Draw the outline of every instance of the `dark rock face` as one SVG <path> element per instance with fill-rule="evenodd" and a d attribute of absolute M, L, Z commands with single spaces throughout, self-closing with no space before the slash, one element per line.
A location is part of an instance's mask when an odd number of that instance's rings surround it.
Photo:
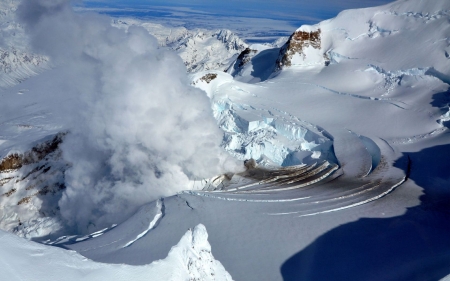
<path fill-rule="evenodd" d="M 309 47 L 319 50 L 321 49 L 321 28 L 316 31 L 307 32 L 305 31 L 297 31 L 292 34 L 289 39 L 280 50 L 280 54 L 276 62 L 276 71 L 280 70 L 286 66 L 288 67 L 292 65 L 292 59 L 295 54 L 300 54 L 304 59 L 306 56 L 303 50 Z M 326 54 L 324 54 L 325 63 L 326 65 L 327 58 Z"/>
<path fill-rule="evenodd" d="M 251 50 L 250 48 L 246 48 L 238 57 L 236 63 L 237 65 L 238 63 L 238 67 L 242 67 L 243 66 L 249 62 L 253 56 L 253 55 L 257 53 L 257 50 Z"/>
<path fill-rule="evenodd" d="M 240 53 L 235 62 L 231 65 L 229 69 L 228 69 L 224 71 L 229 73 L 233 76 L 240 72 L 244 66 L 252 60 L 252 59 L 258 52 L 257 50 L 253 50 L 249 48 L 246 48 L 245 50 Z"/>
<path fill-rule="evenodd" d="M 216 78 L 217 78 L 217 74 L 213 73 L 209 73 L 207 74 L 201 78 L 199 79 L 203 81 L 204 81 L 209 84 L 210 82 Z"/>
<path fill-rule="evenodd" d="M 23 166 L 38 162 L 45 158 L 49 154 L 57 150 L 59 145 L 62 141 L 64 134 L 57 134 L 51 141 L 40 144 L 34 147 L 29 151 L 22 154 L 11 154 L 6 157 L 0 161 L 0 172 L 19 169 Z"/>

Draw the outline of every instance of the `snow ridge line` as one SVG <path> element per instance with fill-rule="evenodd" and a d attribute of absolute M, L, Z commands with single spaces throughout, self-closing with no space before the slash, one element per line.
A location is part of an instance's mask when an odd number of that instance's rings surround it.
<path fill-rule="evenodd" d="M 278 114 L 274 114 L 269 110 L 265 110 L 266 111 L 272 116 L 277 118 L 281 117 L 283 122 L 294 122 L 301 123 L 297 125 L 307 127 L 307 129 L 331 141 L 334 141 L 334 138 L 330 133 L 320 126 L 303 120 L 287 112 L 286 112 L 274 107 L 271 108 L 271 109 L 287 116 L 289 117 L 287 118 L 283 117 Z M 258 109 L 260 110 L 264 110 L 265 109 Z"/>
<path fill-rule="evenodd" d="M 130 241 L 121 248 L 125 248 L 131 245 L 138 240 L 144 236 L 151 230 L 156 226 L 159 221 L 163 216 L 163 212 L 164 206 L 163 199 L 159 199 L 156 203 L 156 208 L 157 206 L 158 210 L 155 216 L 148 226 L 148 228 L 138 235 L 137 236 L 136 238 Z"/>
<path fill-rule="evenodd" d="M 346 206 L 329 210 L 303 215 L 299 216 L 300 217 L 311 216 L 319 214 L 328 213 L 342 210 L 350 208 L 359 206 L 365 204 L 366 204 L 379 199 L 387 195 L 392 192 L 396 188 L 401 185 L 406 181 L 407 177 L 405 175 L 401 181 L 396 184 L 386 191 L 376 196 L 366 200 L 359 202 Z"/>
<path fill-rule="evenodd" d="M 287 199 L 277 199 L 271 200 L 267 199 L 267 200 L 250 199 L 234 198 L 228 197 L 224 197 L 212 195 L 208 192 L 198 192 L 190 191 L 186 190 L 188 191 L 184 191 L 180 192 L 183 194 L 187 194 L 197 196 L 201 196 L 211 198 L 228 201 L 250 202 L 266 203 L 279 202 L 289 202 L 303 200 L 311 198 L 311 196 L 295 198 Z M 232 194 L 235 195 L 240 195 L 238 194 Z"/>
<path fill-rule="evenodd" d="M 389 140 L 390 143 L 395 144 L 407 144 L 414 143 L 433 136 L 438 134 L 446 132 L 448 129 L 447 127 L 443 127 L 434 130 L 428 133 L 417 135 L 415 135 L 410 137 L 396 138 Z"/>
<path fill-rule="evenodd" d="M 326 90 L 338 95 L 347 96 L 360 99 L 374 101 L 384 102 L 392 105 L 397 107 L 401 109 L 407 110 L 407 108 L 405 108 L 393 102 L 397 102 L 402 104 L 407 105 L 407 104 L 401 101 L 385 98 L 370 97 L 353 94 L 342 92 L 337 91 L 317 84 L 309 83 L 297 83 L 300 84 L 312 86 Z"/>

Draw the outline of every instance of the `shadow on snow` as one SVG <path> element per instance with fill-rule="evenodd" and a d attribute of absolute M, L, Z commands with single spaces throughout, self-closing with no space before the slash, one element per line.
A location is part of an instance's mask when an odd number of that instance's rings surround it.
<path fill-rule="evenodd" d="M 425 149 L 416 153 L 405 154 L 397 163 L 409 157 L 411 161 L 410 179 L 424 189 L 424 194 L 420 198 L 421 202 L 420 206 L 409 208 L 404 215 L 391 218 L 366 218 L 340 226 L 324 234 L 307 247 L 287 260 L 281 267 L 281 272 L 285 281 L 298 280 L 386 280 L 439 280 L 450 273 L 450 145 L 444 145 Z"/>

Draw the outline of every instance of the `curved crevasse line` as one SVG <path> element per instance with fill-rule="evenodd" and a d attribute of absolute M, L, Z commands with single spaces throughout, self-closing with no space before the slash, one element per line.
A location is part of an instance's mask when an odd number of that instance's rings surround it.
<path fill-rule="evenodd" d="M 257 168 L 251 169 L 243 173 L 237 174 L 228 179 L 222 177 L 220 178 L 226 182 L 215 184 L 218 186 L 222 185 L 222 189 L 218 190 L 212 190 L 208 187 L 202 191 L 205 191 L 215 193 L 231 193 L 235 194 L 244 193 L 265 192 L 295 189 L 313 184 L 327 178 L 340 168 L 335 164 L 331 164 L 327 161 L 322 162 L 319 166 L 317 162 L 310 165 L 305 165 L 293 166 L 285 168 L 275 169 L 265 169 Z"/>
<path fill-rule="evenodd" d="M 164 204 L 162 199 L 159 199 L 156 204 L 157 212 L 155 216 L 151 222 L 150 223 L 147 229 L 146 229 L 142 232 L 139 234 L 138 234 L 136 238 L 130 241 L 123 246 L 123 248 L 125 248 L 131 245 L 138 240 L 144 236 L 151 230 L 156 226 L 159 221 L 163 216 L 163 212 Z"/>
<path fill-rule="evenodd" d="M 329 210 L 308 214 L 302 215 L 298 217 L 300 217 L 311 216 L 319 214 L 328 213 L 342 210 L 350 208 L 359 206 L 379 199 L 387 195 L 393 191 L 399 186 L 405 182 L 406 181 L 406 177 L 404 177 L 401 181 L 391 187 L 391 188 L 384 192 L 376 196 L 366 200 L 349 205 Z"/>
<path fill-rule="evenodd" d="M 273 183 L 276 184 L 276 181 L 284 179 L 295 176 L 298 176 L 304 174 L 308 172 L 316 167 L 317 163 L 307 166 L 302 166 L 292 174 L 282 174 L 273 176 L 269 176 L 268 178 L 238 187 L 224 190 L 220 191 L 223 192 L 235 192 L 233 193 L 243 192 L 251 187 Z"/>
<path fill-rule="evenodd" d="M 353 94 L 342 92 L 337 91 L 317 84 L 309 83 L 297 83 L 300 84 L 312 86 L 326 90 L 334 94 L 351 97 L 365 100 L 374 101 L 384 102 L 392 105 L 397 107 L 401 109 L 407 110 L 408 109 L 397 104 L 395 103 L 399 103 L 406 106 L 409 104 L 404 103 L 404 102 L 388 98 L 384 98 L 370 97 Z"/>
<path fill-rule="evenodd" d="M 377 144 L 371 139 L 362 135 L 360 135 L 356 133 L 349 130 L 349 132 L 355 135 L 359 138 L 369 154 L 370 154 L 372 160 L 372 164 L 371 168 L 365 176 L 368 176 L 371 172 L 375 170 L 379 164 L 381 160 L 381 151 Z"/>
<path fill-rule="evenodd" d="M 274 107 L 271 108 L 271 110 L 265 109 L 260 109 L 266 111 L 269 115 L 275 117 L 280 118 L 280 116 L 281 115 L 272 113 L 272 110 L 287 116 L 288 118 L 281 117 L 284 122 L 290 122 L 294 121 L 300 124 L 298 125 L 300 126 L 307 127 L 311 131 L 333 142 L 334 138 L 334 137 L 322 127 L 306 121 L 299 118 L 287 112 Z"/>
<path fill-rule="evenodd" d="M 434 130 L 428 133 L 418 135 L 410 136 L 412 137 L 394 138 L 389 140 L 390 143 L 395 144 L 407 144 L 414 143 L 419 141 L 433 136 L 440 133 L 446 132 L 448 129 L 447 127 L 443 127 Z"/>
<path fill-rule="evenodd" d="M 264 202 L 284 202 L 301 200 L 299 198 L 279 199 L 262 199 L 264 200 L 256 199 L 234 198 L 231 196 L 236 196 L 243 195 L 241 196 L 255 195 L 259 196 L 268 195 L 269 192 L 279 193 L 281 191 L 285 191 L 297 189 L 313 185 L 320 182 L 328 182 L 336 179 L 343 174 L 339 172 L 339 166 L 335 165 L 330 165 L 326 162 L 320 166 L 314 171 L 309 172 L 302 166 L 301 174 L 299 178 L 297 170 L 293 169 L 293 173 L 288 175 L 288 177 L 282 177 L 281 181 L 271 181 L 267 184 L 264 179 L 255 181 L 250 184 L 245 184 L 241 187 L 218 191 L 205 191 L 197 192 L 189 190 L 182 192 L 188 194 L 195 195 L 226 200 L 235 201 Z M 273 175 L 278 171 L 272 171 L 272 175 L 268 175 L 268 179 L 274 179 Z M 232 197 L 222 197 L 218 194 L 228 195 Z M 308 166 L 306 168 L 314 167 L 315 165 Z M 309 197 L 303 197 L 301 199 L 311 198 Z M 286 172 L 286 169 L 283 169 L 282 172 Z M 247 189 L 253 187 L 256 189 Z"/>
<path fill-rule="evenodd" d="M 393 154 L 395 151 L 394 147 L 392 147 L 392 145 L 386 140 L 382 138 L 379 139 L 382 140 L 390 149 Z"/>
<path fill-rule="evenodd" d="M 372 160 L 372 167 L 370 171 L 369 170 L 369 174 L 378 167 L 379 164 L 381 160 L 381 151 L 374 141 L 367 137 L 360 135 L 359 136 L 359 137 L 362 141 L 363 145 L 364 145 L 371 156 Z"/>
<path fill-rule="evenodd" d="M 267 200 L 261 199 L 247 199 L 239 198 L 223 197 L 219 196 L 211 195 L 205 192 L 184 191 L 181 193 L 197 196 L 199 196 L 211 198 L 228 201 L 250 202 L 264 203 L 285 202 L 290 202 L 304 200 L 311 198 L 311 196 L 285 199 L 272 199 L 274 200 L 268 199 Z"/>
<path fill-rule="evenodd" d="M 359 187 L 352 191 L 358 191 L 347 195 L 340 196 L 332 198 L 309 202 L 306 204 L 320 204 L 328 202 L 339 201 L 337 200 L 347 199 L 372 191 L 377 188 L 381 185 L 381 184 L 380 180 L 379 182 L 370 182 L 363 185 Z M 296 212 L 282 213 L 267 213 L 267 215 L 275 215 L 294 214 L 298 214 L 303 212 L 301 211 L 294 211 Z M 370 188 L 365 188 L 368 187 Z"/>
<path fill-rule="evenodd" d="M 318 178 L 311 181 L 309 181 L 305 183 L 287 187 L 283 188 L 270 189 L 263 189 L 255 190 L 243 191 L 239 193 L 260 193 L 275 192 L 291 190 L 300 188 L 308 186 L 319 182 L 325 179 L 335 172 L 335 171 L 339 169 L 340 168 L 336 165 L 335 165 L 328 171 L 323 175 Z M 293 182 L 289 182 L 284 185 L 288 185 L 293 184 Z"/>

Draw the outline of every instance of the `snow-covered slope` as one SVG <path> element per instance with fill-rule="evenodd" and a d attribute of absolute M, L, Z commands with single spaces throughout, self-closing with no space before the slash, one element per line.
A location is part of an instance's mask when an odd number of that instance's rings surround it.
<path fill-rule="evenodd" d="M 19 1 L 15 0 L 5 0 L 0 3 L 0 33 L 1 37 L 0 42 L 0 87 L 7 87 L 17 84 L 26 79 L 37 74 L 49 66 L 48 62 L 48 58 L 42 55 L 34 54 L 27 47 L 27 42 L 26 37 L 24 34 L 23 26 L 16 22 L 14 16 Z"/>
<path fill-rule="evenodd" d="M 50 280 L 137 280 L 155 280 L 168 281 L 191 280 L 217 280 L 232 281 L 231 277 L 219 261 L 215 260 L 211 252 L 211 247 L 208 241 L 208 234 L 204 226 L 200 224 L 193 229 L 189 229 L 182 237 L 178 244 L 171 248 L 167 257 L 144 266 L 115 265 L 93 262 L 74 252 L 30 242 L 0 230 L 0 263 L 2 270 L 2 279 L 7 280 L 33 280 L 37 281 Z"/>
<path fill-rule="evenodd" d="M 227 29 L 217 30 L 211 30 L 201 29 L 189 30 L 183 27 L 168 27 L 158 24 L 152 23 L 130 18 L 113 20 L 113 25 L 122 28 L 126 29 L 130 26 L 141 26 L 145 28 L 158 39 L 159 44 L 164 47 L 174 50 L 178 53 L 185 63 L 186 67 L 189 72 L 195 72 L 207 70 L 224 70 L 233 62 L 237 55 L 247 47 L 247 44 L 235 34 Z M 51 66 L 49 60 L 45 55 L 34 54 L 27 45 L 27 39 L 24 33 L 23 26 L 16 22 L 14 15 L 16 9 L 19 1 L 13 0 L 0 2 L 0 33 L 3 37 L 0 41 L 0 87 L 8 87 L 19 83 L 30 77 L 36 75 Z"/>
<path fill-rule="evenodd" d="M 14 47 L 9 47 L 11 48 L 0 49 L 0 86 L 3 87 L 11 86 L 17 84 L 30 77 L 36 75 L 48 66 L 48 60 L 45 56 L 39 55 L 34 54 L 26 51 L 19 50 Z"/>
<path fill-rule="evenodd" d="M 286 58 L 292 57 L 290 64 L 277 69 L 277 59 L 286 57 L 283 49 L 249 47 L 238 59 L 228 74 L 216 71 L 198 73 L 192 77 L 193 85 L 204 90 L 212 100 L 215 115 L 226 134 L 224 145 L 234 155 L 242 159 L 253 157 L 264 165 L 295 159 L 296 163 L 309 164 L 316 147 L 321 141 L 329 145 L 319 155 L 334 155 L 340 168 L 329 175 L 332 166 L 324 166 L 322 171 L 315 170 L 325 159 L 320 159 L 315 166 L 299 166 L 277 171 L 261 169 L 250 177 L 235 175 L 204 191 L 192 191 L 165 199 L 166 215 L 140 245 L 125 250 L 110 248 L 91 251 L 87 242 L 69 246 L 96 260 L 140 264 L 132 255 L 144 256 L 147 246 L 155 251 L 147 256 L 149 261 L 160 257 L 168 248 L 159 241 L 166 240 L 175 241 L 173 231 L 180 233 L 186 225 L 202 221 L 210 230 L 211 242 L 219 258 L 235 279 L 250 280 L 439 280 L 450 273 L 447 261 L 450 245 L 445 239 L 449 230 L 448 209 L 444 202 L 450 198 L 448 168 L 450 135 L 444 121 L 448 107 L 450 65 L 446 55 L 450 44 L 448 40 L 450 1 L 398 1 L 381 7 L 343 12 L 336 18 L 311 27 L 300 27 L 301 32 L 318 32 L 316 37 L 300 42 Z M 268 70 L 272 73 L 261 80 L 256 74 Z M 273 59 L 268 63 L 262 56 L 269 56 Z M 265 64 L 257 69 L 259 62 Z"/>
<path fill-rule="evenodd" d="M 320 28 L 307 26 L 303 26 L 295 31 L 281 49 L 279 56 L 276 62 L 277 70 L 278 70 L 284 67 L 297 66 L 304 66 L 320 64 L 328 64 L 329 62 L 327 57 L 322 51 L 322 32 Z"/>
<path fill-rule="evenodd" d="M 272 75 L 275 68 L 275 63 L 274 63 L 279 55 L 279 48 L 269 45 L 254 44 L 250 46 L 239 55 L 235 62 L 230 65 L 226 72 L 231 75 L 237 80 L 244 82 L 253 83 L 267 80 Z"/>
<path fill-rule="evenodd" d="M 193 76 L 193 84 L 207 92 L 213 104 L 214 115 L 225 134 L 223 145 L 228 152 L 242 161 L 253 158 L 260 164 L 280 166 L 289 166 L 321 160 L 336 161 L 332 152 L 332 138 L 321 128 L 283 112 L 273 108 L 255 108 L 255 105 L 235 101 L 234 98 L 242 99 L 247 96 L 252 96 L 252 92 L 240 87 L 245 85 L 233 81 L 231 76 L 222 72 L 212 72 L 208 74 L 200 73 Z M 245 56 L 240 62 L 245 61 Z M 221 91 L 224 87 L 227 91 Z"/>
<path fill-rule="evenodd" d="M 231 31 L 226 29 L 218 30 L 211 30 L 201 29 L 189 30 L 183 27 L 166 27 L 159 24 L 155 24 L 141 21 L 134 19 L 122 19 L 114 21 L 114 25 L 124 29 L 134 25 L 141 26 L 145 28 L 153 35 L 157 38 L 160 45 L 171 49 L 177 52 L 183 60 L 187 68 L 188 72 L 195 72 L 207 70 L 224 70 L 231 64 L 238 54 L 246 48 L 247 44 Z"/>
<path fill-rule="evenodd" d="M 387 5 L 381 8 L 372 8 L 344 11 L 335 18 L 320 23 L 314 26 L 303 26 L 296 30 L 285 44 L 279 50 L 273 47 L 272 52 L 280 52 L 276 59 L 267 57 L 268 50 L 258 55 L 254 54 L 245 68 L 231 74 L 241 81 L 249 81 L 259 73 L 266 71 L 278 71 L 283 69 L 313 66 L 325 66 L 342 62 L 365 65 L 368 69 L 377 72 L 385 82 L 384 86 L 389 94 L 399 82 L 400 76 L 412 76 L 426 73 L 431 76 L 435 76 L 444 81 L 449 81 L 449 54 L 448 26 L 446 22 L 449 15 L 449 10 L 445 1 L 420 1 L 416 3 L 412 1 L 398 1 L 393 4 Z M 258 63 L 265 54 L 265 61 L 272 60 L 271 64 L 253 67 L 253 62 Z M 421 36 L 412 46 L 408 43 L 416 36 Z"/>
<path fill-rule="evenodd" d="M 133 216 L 119 225 L 82 236 L 66 236 L 45 243 L 69 248 L 95 261 L 143 265 L 165 258 L 170 249 L 189 228 L 200 223 L 206 226 L 214 254 L 236 280 L 438 280 L 450 274 L 448 263 L 450 244 L 447 237 L 450 230 L 449 207 L 450 134 L 448 130 L 450 94 L 450 40 L 450 1 L 400 0 L 381 7 L 344 11 L 335 18 L 312 26 L 301 26 L 282 46 L 262 45 L 243 46 L 239 56 L 234 42 L 230 45 L 236 57 L 226 73 L 220 67 L 214 71 L 201 71 L 191 76 L 191 84 L 204 91 L 211 101 L 212 112 L 224 133 L 222 145 L 231 155 L 246 162 L 247 171 L 222 175 L 209 180 L 201 180 L 186 186 L 186 191 L 146 204 Z M 0 149 L 4 157 L 14 150 L 25 153 L 38 141 L 64 130 L 65 124 L 61 114 L 41 114 L 53 110 L 51 93 L 36 92 L 29 96 L 18 86 L 2 91 L 2 98 L 14 105 L 10 111 L 13 116 L 1 115 L 2 141 Z M 220 41 L 219 53 L 202 53 L 193 64 L 204 70 L 212 61 L 223 61 L 227 44 L 234 41 L 227 34 L 199 32 L 194 35 L 180 28 L 168 34 L 164 28 L 149 25 L 160 38 L 159 44 L 177 49 L 185 58 L 193 58 L 197 46 L 211 46 Z M 2 202 L 28 195 L 25 184 L 15 182 L 8 173 L 0 173 L 1 181 L 8 190 Z M 32 163 L 12 172 L 14 177 L 38 169 L 45 163 Z M 44 223 L 37 227 L 38 236 L 55 230 Z M 34 224 L 30 220 L 18 233 L 25 236 Z M 42 74 L 31 79 L 48 79 L 51 72 Z M 212 261 L 207 250 L 203 255 L 201 260 Z M 195 232 L 187 234 L 189 241 L 195 240 Z M 47 179 L 45 174 L 36 174 L 36 179 Z M 13 210 L 10 204 L 0 211 Z M 62 104 L 73 102 L 58 100 Z M 19 124 L 32 124 L 25 128 Z"/>

